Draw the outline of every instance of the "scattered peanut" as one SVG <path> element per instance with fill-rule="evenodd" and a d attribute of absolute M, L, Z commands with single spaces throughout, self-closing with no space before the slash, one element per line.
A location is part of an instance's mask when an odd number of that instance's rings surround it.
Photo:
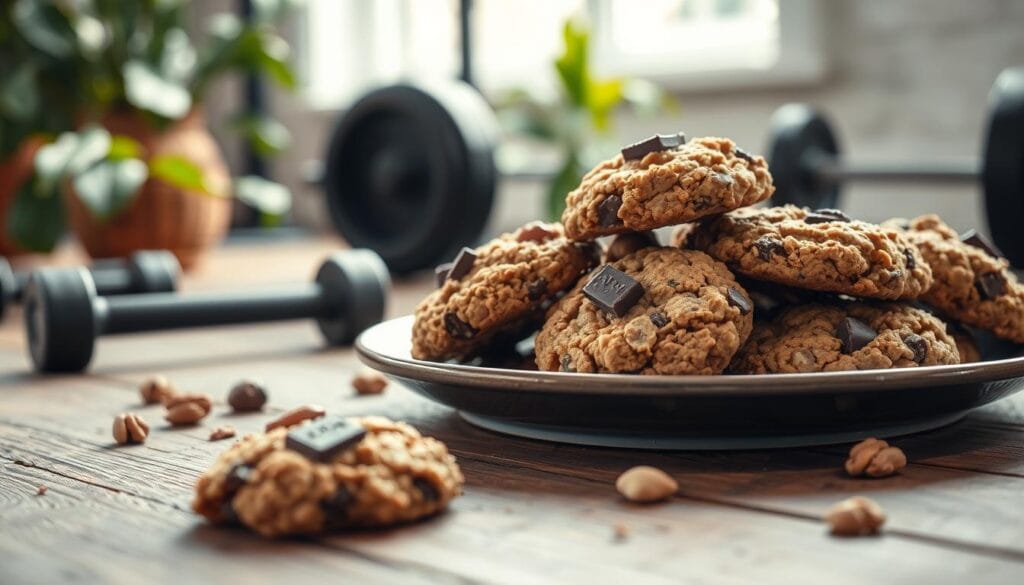
<path fill-rule="evenodd" d="M 45 495 L 49 488 L 45 485 L 39 485 L 36 492 L 37 496 L 41 496 Z"/>
<path fill-rule="evenodd" d="M 267 432 L 280 427 L 289 427 L 305 421 L 325 416 L 326 412 L 324 408 L 318 405 L 305 405 L 286 412 L 276 419 L 266 424 L 265 429 Z"/>
<path fill-rule="evenodd" d="M 140 394 L 144 404 L 154 404 L 163 402 L 168 397 L 176 393 L 168 379 L 161 375 L 154 375 L 143 382 L 139 388 Z"/>
<path fill-rule="evenodd" d="M 906 455 L 899 448 L 890 446 L 886 441 L 873 438 L 869 438 L 851 448 L 848 459 L 845 463 L 845 468 L 848 474 L 852 476 L 866 475 L 872 477 L 883 477 L 892 475 L 907 465 Z"/>
<path fill-rule="evenodd" d="M 164 417 L 172 426 L 182 426 L 193 425 L 197 423 L 207 415 L 208 411 L 204 410 L 201 404 L 193 402 L 184 402 L 168 408 Z"/>
<path fill-rule="evenodd" d="M 826 513 L 825 520 L 830 526 L 832 534 L 840 536 L 863 536 L 877 533 L 886 520 L 885 513 L 877 503 L 867 497 L 855 496 L 837 503 Z"/>
<path fill-rule="evenodd" d="M 370 371 L 364 371 L 353 378 L 352 383 L 353 387 L 359 395 L 381 394 L 388 384 L 388 380 L 382 375 L 376 372 Z"/>
<path fill-rule="evenodd" d="M 209 434 L 209 441 L 217 441 L 233 437 L 237 434 L 234 427 L 228 425 L 224 426 L 218 426 Z"/>
<path fill-rule="evenodd" d="M 674 494 L 678 489 L 678 483 L 662 470 L 648 466 L 636 466 L 621 474 L 616 482 L 616 489 L 627 499 L 634 502 L 655 502 L 666 498 Z"/>
<path fill-rule="evenodd" d="M 198 393 L 174 393 L 164 399 L 163 404 L 169 410 L 180 405 L 188 403 L 195 404 L 203 410 L 204 416 L 212 410 L 212 399 L 208 394 Z"/>
<path fill-rule="evenodd" d="M 122 445 L 131 443 L 134 444 L 140 444 L 144 442 L 149 433 L 149 426 L 142 418 L 137 415 L 130 413 L 123 413 L 116 416 L 113 423 L 112 432 L 114 438 L 117 443 Z"/>

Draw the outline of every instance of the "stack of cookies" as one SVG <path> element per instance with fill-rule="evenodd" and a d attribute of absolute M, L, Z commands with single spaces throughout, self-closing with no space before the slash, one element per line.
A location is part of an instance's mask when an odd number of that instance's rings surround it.
<path fill-rule="evenodd" d="M 416 309 L 411 355 L 420 360 L 477 360 L 510 366 L 507 356 L 514 353 L 539 369 L 553 371 L 685 375 L 791 373 L 954 364 L 978 359 L 977 349 L 956 322 L 988 330 L 1014 342 L 1024 342 L 1024 291 L 1000 253 L 975 232 L 960 237 L 934 215 L 875 224 L 854 220 L 838 210 L 753 206 L 769 198 L 775 190 L 765 161 L 723 138 L 686 139 L 682 134 L 656 136 L 629 146 L 585 175 L 579 187 L 568 194 L 561 224 L 531 223 L 473 250 L 465 248 L 452 263 L 437 267 L 438 287 Z M 653 229 L 678 225 L 671 246 L 660 246 Z M 536 335 L 530 352 L 521 340 Z M 607 248 L 596 239 L 613 235 Z"/>

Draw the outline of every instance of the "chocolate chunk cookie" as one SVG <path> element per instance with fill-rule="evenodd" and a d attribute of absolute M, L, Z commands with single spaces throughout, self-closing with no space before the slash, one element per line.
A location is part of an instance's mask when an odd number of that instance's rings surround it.
<path fill-rule="evenodd" d="M 934 283 L 922 297 L 925 302 L 964 324 L 991 331 L 997 336 L 1019 343 L 1024 343 L 1024 288 L 1009 269 L 1009 264 L 994 247 L 974 233 L 963 240 L 936 215 L 925 215 L 911 220 L 891 220 L 883 225 L 896 229 L 905 229 L 905 237 L 914 243 L 930 266 L 934 275 Z"/>
<path fill-rule="evenodd" d="M 776 373 L 798 373 L 845 370 L 882 369 L 960 363 L 957 345 L 942 321 L 925 311 L 903 304 L 872 304 L 859 302 L 813 304 L 791 307 L 770 321 L 757 323 L 749 340 L 736 357 L 729 369 L 735 373 L 755 374 Z"/>
<path fill-rule="evenodd" d="M 896 230 L 850 219 L 836 210 L 811 211 L 790 205 L 780 207 L 737 210 L 702 224 L 688 239 L 692 247 L 702 250 L 744 276 L 800 288 L 888 300 L 918 298 L 933 283 L 931 270 L 914 245 Z"/>
<path fill-rule="evenodd" d="M 585 175 L 579 187 L 568 194 L 562 220 L 567 236 L 576 241 L 629 231 L 640 231 L 692 221 L 699 218 L 755 204 L 771 196 L 774 188 L 765 160 L 742 151 L 731 140 L 723 138 L 697 138 L 678 146 L 646 153 L 642 157 L 627 159 L 621 154 L 600 164 Z"/>
<path fill-rule="evenodd" d="M 534 344 L 539 369 L 553 371 L 658 374 L 716 374 L 722 372 L 752 330 L 753 307 L 749 297 L 725 266 L 700 252 L 670 248 L 644 248 L 594 272 L 552 307 Z M 636 291 L 640 287 L 639 297 L 628 303 Z"/>
<path fill-rule="evenodd" d="M 289 428 L 278 428 L 265 434 L 249 435 L 220 455 L 211 468 L 198 479 L 192 509 L 215 523 L 240 523 L 265 536 L 320 533 L 331 530 L 358 527 L 381 527 L 410 521 L 442 511 L 453 497 L 459 495 L 464 476 L 443 442 L 422 436 L 412 426 L 378 417 L 351 419 L 328 416 Z"/>
<path fill-rule="evenodd" d="M 591 243 L 576 243 L 565 238 L 558 224 L 533 223 L 491 241 L 472 252 L 473 261 L 467 261 L 468 252 L 464 253 L 462 262 L 455 262 L 438 289 L 433 292 L 416 308 L 412 342 L 412 356 L 417 359 L 429 360 L 464 359 L 478 354 L 497 336 L 522 327 L 535 318 L 538 323 L 548 303 L 559 293 L 569 288 L 597 262 L 597 247 Z"/>

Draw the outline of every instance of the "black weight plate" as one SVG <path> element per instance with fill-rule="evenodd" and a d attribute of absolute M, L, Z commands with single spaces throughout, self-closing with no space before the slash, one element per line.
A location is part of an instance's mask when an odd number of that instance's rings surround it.
<path fill-rule="evenodd" d="M 353 247 L 365 247 L 376 251 L 393 271 L 404 272 L 429 267 L 447 259 L 451 252 L 477 239 L 487 221 L 493 201 L 496 175 L 493 153 L 498 131 L 491 109 L 473 87 L 457 81 L 442 85 L 427 87 L 399 85 L 380 88 L 359 99 L 340 120 L 332 136 L 325 165 L 325 186 L 331 218 L 337 229 Z"/>
<path fill-rule="evenodd" d="M 817 159 L 838 156 L 839 150 L 836 139 L 827 120 L 810 105 L 793 103 L 782 106 L 773 115 L 770 122 L 770 143 L 767 148 L 769 168 L 772 174 L 776 191 L 772 198 L 772 202 L 779 205 L 789 203 L 814 209 L 825 208 L 838 208 L 839 188 L 838 184 L 827 184 L 819 180 L 813 170 Z"/>
<path fill-rule="evenodd" d="M 1024 266 L 1024 231 L 1020 228 L 1024 220 L 1024 66 L 1005 70 L 997 78 L 990 95 L 991 112 L 985 143 L 982 166 L 982 181 L 984 189 L 986 213 L 990 231 L 995 242 L 1014 266 Z"/>

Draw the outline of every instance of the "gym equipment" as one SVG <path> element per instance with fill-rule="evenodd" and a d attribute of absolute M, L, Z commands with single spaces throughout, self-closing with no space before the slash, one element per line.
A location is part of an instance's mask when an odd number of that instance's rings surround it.
<path fill-rule="evenodd" d="M 334 254 L 322 263 L 312 283 L 253 292 L 198 294 L 183 296 L 171 293 L 121 296 L 108 298 L 97 296 L 95 281 L 86 269 L 44 268 L 31 273 L 25 292 L 25 326 L 30 357 L 37 372 L 83 371 L 91 360 L 98 336 L 159 330 L 310 318 L 315 319 L 326 342 L 331 345 L 350 344 L 360 332 L 382 319 L 390 281 L 384 262 L 371 250 L 352 250 Z"/>
<path fill-rule="evenodd" d="M 785 104 L 774 113 L 771 124 L 768 160 L 776 187 L 774 202 L 795 204 L 812 208 L 839 208 L 840 185 L 851 181 L 967 183 L 981 182 L 991 236 L 1013 265 L 1024 265 L 1024 230 L 1019 229 L 1024 219 L 1024 67 L 1005 69 L 997 79 L 990 94 L 990 113 L 982 160 L 940 165 L 926 161 L 909 161 L 890 164 L 868 164 L 848 160 L 843 157 L 833 127 L 820 112 L 805 104 Z"/>
<path fill-rule="evenodd" d="M 98 296 L 109 296 L 142 293 L 173 292 L 176 288 L 177 280 L 180 273 L 180 266 L 176 258 L 172 253 L 162 250 L 136 252 L 126 259 L 105 259 L 95 261 L 89 271 Z M 14 272 L 8 261 L 0 256 L 0 320 L 9 304 L 21 302 L 30 273 Z"/>

